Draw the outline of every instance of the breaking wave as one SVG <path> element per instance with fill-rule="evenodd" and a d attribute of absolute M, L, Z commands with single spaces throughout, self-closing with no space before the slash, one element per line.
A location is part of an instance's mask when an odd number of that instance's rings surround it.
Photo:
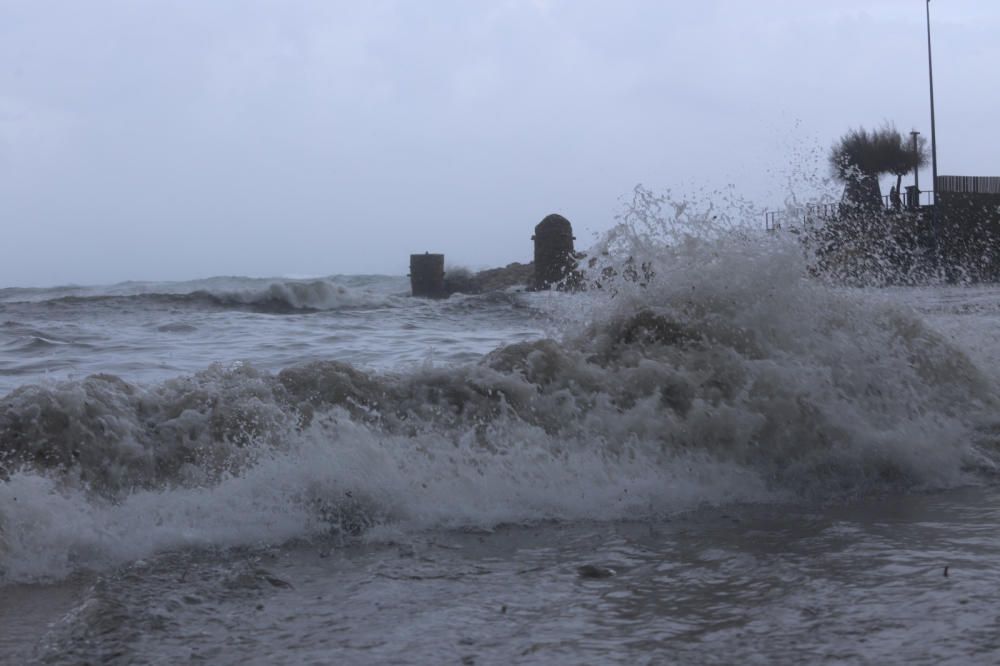
<path fill-rule="evenodd" d="M 975 482 L 996 467 L 996 379 L 927 325 L 916 313 L 862 293 L 833 289 L 811 279 L 799 245 L 721 225 L 702 215 L 673 230 L 665 222 L 658 241 L 627 217 L 591 255 L 586 293 L 541 295 L 534 303 L 559 312 L 565 329 L 559 336 L 504 346 L 469 365 L 372 374 L 340 362 L 317 361 L 270 373 L 246 364 L 210 367 L 199 373 L 144 387 L 107 374 L 52 386 L 19 387 L 0 401 L 0 567 L 8 581 L 58 577 L 83 568 L 99 568 L 181 546 L 225 546 L 331 534 L 379 536 L 405 530 L 496 526 L 509 521 L 645 519 L 708 504 L 752 501 L 825 501 L 894 489 L 935 488 Z M 697 234 L 699 220 L 712 228 Z"/>

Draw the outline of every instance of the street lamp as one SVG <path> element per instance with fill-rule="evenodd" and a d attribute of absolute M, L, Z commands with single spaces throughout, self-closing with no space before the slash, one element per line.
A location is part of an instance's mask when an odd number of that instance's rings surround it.
<path fill-rule="evenodd" d="M 937 182 L 938 178 L 937 165 L 936 138 L 933 75 L 931 43 L 930 17 L 929 10 L 930 0 L 926 0 L 927 29 L 928 53 L 929 83 L 930 94 L 931 128 L 932 179 L 933 202 L 936 208 L 937 200 Z"/>

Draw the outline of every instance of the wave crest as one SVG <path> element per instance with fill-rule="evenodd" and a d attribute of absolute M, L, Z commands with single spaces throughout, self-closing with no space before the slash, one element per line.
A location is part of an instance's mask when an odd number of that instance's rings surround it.
<path fill-rule="evenodd" d="M 11 304 L 40 303 L 50 307 L 98 304 L 147 303 L 158 306 L 167 305 L 244 309 L 275 313 L 284 313 L 398 305 L 401 281 L 390 278 L 374 278 L 364 281 L 329 278 L 307 280 L 234 278 L 214 278 L 207 280 L 179 283 L 127 283 L 104 288 L 83 287 L 23 290 L 6 290 L 0 297 L 0 302 Z"/>

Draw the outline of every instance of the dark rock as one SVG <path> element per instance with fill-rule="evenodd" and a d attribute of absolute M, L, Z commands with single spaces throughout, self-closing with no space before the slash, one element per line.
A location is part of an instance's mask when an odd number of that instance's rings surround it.
<path fill-rule="evenodd" d="M 525 264 L 514 262 L 504 267 L 484 270 L 474 274 L 463 268 L 452 268 L 447 272 L 444 282 L 444 291 L 449 295 L 454 293 L 471 294 L 478 294 L 518 287 L 527 288 L 532 284 L 534 277 L 534 263 Z"/>
<path fill-rule="evenodd" d="M 535 269 L 534 262 L 526 264 L 515 262 L 501 268 L 491 269 L 482 271 L 476 274 L 476 279 L 480 287 L 480 292 L 502 290 L 514 287 L 527 287 L 531 282 L 534 276 Z"/>
<path fill-rule="evenodd" d="M 589 579 L 600 579 L 609 578 L 615 575 L 616 572 L 610 568 L 592 564 L 587 564 L 577 568 L 578 577 Z"/>

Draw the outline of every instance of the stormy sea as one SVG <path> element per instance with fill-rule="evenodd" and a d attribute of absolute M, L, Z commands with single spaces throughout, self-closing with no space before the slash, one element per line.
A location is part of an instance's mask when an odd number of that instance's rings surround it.
<path fill-rule="evenodd" d="M 590 250 L 582 292 L 508 290 L 436 300 L 411 299 L 407 277 L 342 275 L 309 279 L 223 277 L 186 282 L 0 289 L 0 664 L 291 664 L 996 663 L 1000 658 L 1000 483 L 1000 287 L 967 285 L 844 287 L 817 275 L 795 234 L 727 228 L 679 229 L 650 216 L 626 220 Z"/>

